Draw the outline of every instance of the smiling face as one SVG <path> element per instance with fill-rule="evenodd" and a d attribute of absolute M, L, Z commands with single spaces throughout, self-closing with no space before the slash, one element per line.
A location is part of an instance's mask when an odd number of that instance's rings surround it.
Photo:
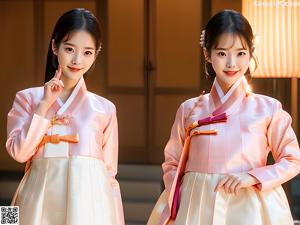
<path fill-rule="evenodd" d="M 235 82 L 243 75 L 244 75 L 248 68 L 251 57 L 249 53 L 249 49 L 246 42 L 239 36 L 231 33 L 224 33 L 219 38 L 217 46 L 211 50 L 210 54 L 206 53 L 206 60 L 211 63 L 214 70 L 216 74 L 216 78 L 222 89 L 225 94 Z"/>
<path fill-rule="evenodd" d="M 55 47 L 54 42 L 52 44 L 53 53 L 57 56 L 58 62 L 61 66 L 62 70 L 62 74 L 61 79 L 65 82 L 70 82 L 76 84 L 79 80 L 90 68 L 94 62 L 96 55 L 96 51 L 95 42 L 91 34 L 83 30 L 78 30 L 72 32 L 63 39 L 58 48 Z"/>

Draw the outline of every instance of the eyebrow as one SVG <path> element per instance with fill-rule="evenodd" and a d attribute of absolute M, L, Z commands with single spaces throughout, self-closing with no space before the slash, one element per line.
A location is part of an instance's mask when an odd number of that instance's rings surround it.
<path fill-rule="evenodd" d="M 68 42 L 64 42 L 64 44 L 69 45 L 75 47 L 77 46 L 73 44 Z M 95 50 L 95 48 L 91 47 L 84 47 L 84 49 L 91 50 Z"/>
<path fill-rule="evenodd" d="M 215 48 L 215 50 L 228 50 L 228 48 Z M 244 48 L 237 48 L 239 49 L 235 49 L 238 51 L 243 50 L 248 50 Z"/>

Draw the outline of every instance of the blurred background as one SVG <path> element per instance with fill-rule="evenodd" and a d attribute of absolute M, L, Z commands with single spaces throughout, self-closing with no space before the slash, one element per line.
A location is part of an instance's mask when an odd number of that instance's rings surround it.
<path fill-rule="evenodd" d="M 300 21 L 300 0 L 273 1 L 237 0 L 224 1 L 216 0 L 0 0 L 0 19 L 1 23 L 0 40 L 0 86 L 0 119 L 0 205 L 9 205 L 12 196 L 23 174 L 24 165 L 18 163 L 11 159 L 5 150 L 6 134 L 6 117 L 17 91 L 30 87 L 43 85 L 46 56 L 52 30 L 56 21 L 65 11 L 78 7 L 90 10 L 99 18 L 104 36 L 103 41 L 103 48 L 97 60 L 96 68 L 86 79 L 88 89 L 113 101 L 117 108 L 118 114 L 120 146 L 119 153 L 119 177 L 124 203 L 126 224 L 144 225 L 161 191 L 163 190 L 161 164 L 164 158 L 163 154 L 164 146 L 169 138 L 170 130 L 178 106 L 186 99 L 197 96 L 210 88 L 204 74 L 202 53 L 199 44 L 200 33 L 211 16 L 222 9 L 233 9 L 243 13 L 249 20 L 259 38 L 257 45 L 259 66 L 252 80 L 251 85 L 254 92 L 271 96 L 281 101 L 284 109 L 292 115 L 294 128 L 299 138 L 299 122 L 298 118 L 300 62 Z M 284 185 L 295 220 L 300 218 L 300 176 Z"/>

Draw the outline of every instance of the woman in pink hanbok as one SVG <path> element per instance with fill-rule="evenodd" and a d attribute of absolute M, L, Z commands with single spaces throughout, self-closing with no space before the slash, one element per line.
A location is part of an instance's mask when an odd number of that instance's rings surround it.
<path fill-rule="evenodd" d="M 249 64 L 253 57 L 254 47 L 252 30 L 247 20 L 240 13 L 230 10 L 225 10 L 212 17 L 206 27 L 201 40 L 205 58 L 206 73 L 214 81 L 210 93 L 187 100 L 180 105 L 171 132 L 170 138 L 165 148 L 165 161 L 163 165 L 165 190 L 156 205 L 148 221 L 148 225 L 166 224 L 185 225 L 294 225 L 287 199 L 281 184 L 291 179 L 300 172 L 300 151 L 296 136 L 291 127 L 291 118 L 288 113 L 283 110 L 280 102 L 270 97 L 252 93 L 248 85 L 247 78 L 250 77 Z M 270 151 L 275 161 L 273 165 L 267 165 L 267 157 Z"/>
<path fill-rule="evenodd" d="M 124 225 L 123 212 L 119 185 L 116 179 L 118 156 L 118 136 L 116 112 L 114 104 L 102 97 L 88 91 L 83 77 L 93 65 L 101 47 L 100 41 L 101 37 L 98 21 L 92 13 L 84 9 L 74 9 L 62 15 L 57 22 L 52 35 L 48 52 L 45 83 L 44 87 L 36 87 L 23 90 L 17 93 L 11 110 L 8 114 L 8 122 L 7 129 L 8 135 L 6 146 L 8 153 L 18 162 L 27 162 L 24 176 L 13 198 L 12 205 L 19 206 L 20 212 L 20 225 Z"/>

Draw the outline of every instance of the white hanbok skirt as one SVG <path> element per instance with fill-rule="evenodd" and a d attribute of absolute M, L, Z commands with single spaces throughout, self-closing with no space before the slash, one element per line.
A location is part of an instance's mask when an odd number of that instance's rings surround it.
<path fill-rule="evenodd" d="M 13 204 L 19 206 L 20 216 L 20 225 L 117 225 L 116 212 L 112 190 L 106 168 L 101 160 L 91 157 L 73 156 L 68 158 L 62 157 L 55 157 L 36 159 L 33 160 L 30 170 L 26 173 L 19 186 L 14 198 Z"/>
<path fill-rule="evenodd" d="M 287 199 L 283 188 L 280 186 L 267 191 L 259 191 L 254 188 L 242 188 L 237 195 L 231 194 L 227 194 L 222 190 L 218 192 L 213 192 L 222 175 L 220 174 L 213 174 L 189 172 L 184 175 L 184 176 L 181 188 L 181 197 L 179 210 L 174 225 L 293 225 L 293 221 Z"/>

